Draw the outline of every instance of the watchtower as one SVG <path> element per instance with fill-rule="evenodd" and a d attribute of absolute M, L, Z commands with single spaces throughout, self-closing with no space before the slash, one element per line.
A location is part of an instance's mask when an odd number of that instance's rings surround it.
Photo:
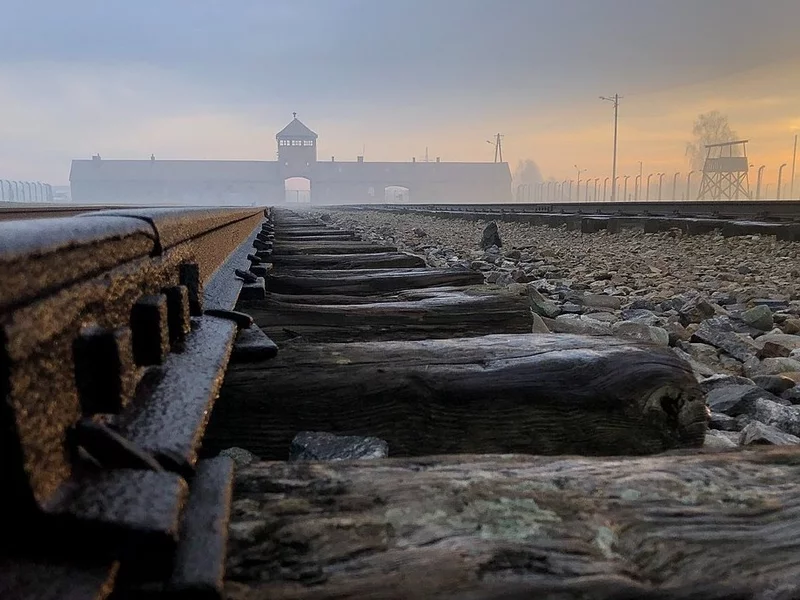
<path fill-rule="evenodd" d="M 697 200 L 712 200 L 750 198 L 749 183 L 749 162 L 747 157 L 746 146 L 748 140 L 735 141 L 706 145 L 707 153 L 703 169 L 703 178 Z"/>
<path fill-rule="evenodd" d="M 295 117 L 297 113 L 293 113 L 293 120 L 282 130 L 276 136 L 278 147 L 278 157 L 281 173 L 284 179 L 294 177 L 309 177 L 314 164 L 317 159 L 317 134 L 311 130 Z"/>

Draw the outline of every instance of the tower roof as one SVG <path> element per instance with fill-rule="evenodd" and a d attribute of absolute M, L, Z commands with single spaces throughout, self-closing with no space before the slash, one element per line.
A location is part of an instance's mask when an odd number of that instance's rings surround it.
<path fill-rule="evenodd" d="M 287 138 L 287 137 L 294 138 L 304 138 L 317 139 L 317 134 L 311 130 L 304 124 L 296 118 L 296 113 L 293 113 L 293 120 L 276 135 L 276 139 Z"/>

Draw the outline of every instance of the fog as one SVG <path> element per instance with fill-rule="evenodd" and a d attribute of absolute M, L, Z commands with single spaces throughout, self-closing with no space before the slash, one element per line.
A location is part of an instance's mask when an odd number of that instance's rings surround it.
<path fill-rule="evenodd" d="M 800 5 L 796 0 L 425 0 L 276 0 L 137 2 L 44 0 L 37 2 L 5 1 L 0 35 L 0 180 L 48 184 L 59 190 L 68 185 L 73 159 L 201 160 L 276 161 L 276 134 L 292 120 L 292 112 L 318 135 L 315 148 L 318 161 L 382 163 L 450 163 L 493 162 L 496 148 L 486 143 L 502 133 L 503 158 L 514 177 L 508 199 L 564 199 L 572 179 L 571 199 L 602 199 L 602 189 L 612 175 L 613 107 L 598 97 L 620 94 L 617 170 L 619 198 L 645 194 L 635 179 L 651 177 L 650 199 L 695 196 L 701 176 L 686 182 L 693 165 L 686 145 L 727 139 L 697 139 L 692 128 L 699 116 L 717 111 L 739 139 L 748 140 L 749 188 L 754 197 L 761 166 L 760 197 L 776 197 L 780 172 L 782 197 L 800 194 L 791 177 L 794 139 L 800 128 L 800 45 L 796 34 Z M 397 170 L 393 180 L 380 181 L 370 197 L 415 201 L 415 191 Z"/>

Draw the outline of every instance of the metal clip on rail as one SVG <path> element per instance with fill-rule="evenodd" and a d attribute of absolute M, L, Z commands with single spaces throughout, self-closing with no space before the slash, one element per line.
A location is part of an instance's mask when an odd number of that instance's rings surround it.
<path fill-rule="evenodd" d="M 245 315 L 231 311 L 249 286 L 264 288 L 263 277 L 237 279 L 236 268 L 249 268 L 247 256 L 258 232 L 262 253 L 267 242 L 258 226 L 269 214 L 258 209 L 155 209 L 138 211 L 104 211 L 64 218 L 0 223 L 0 445 L 0 475 L 3 509 L 0 513 L 0 598 L 27 600 L 42 598 L 97 599 L 109 596 L 219 598 L 222 588 L 233 466 L 227 457 L 197 460 L 203 434 L 229 360 L 263 360 L 275 355 L 277 348 Z"/>

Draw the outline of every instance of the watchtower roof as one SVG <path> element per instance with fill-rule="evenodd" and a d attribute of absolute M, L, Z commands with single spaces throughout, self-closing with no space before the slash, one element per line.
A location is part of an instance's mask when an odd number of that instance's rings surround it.
<path fill-rule="evenodd" d="M 288 138 L 301 139 L 312 139 L 316 140 L 318 137 L 316 133 L 311 130 L 296 117 L 296 113 L 293 113 L 293 120 L 276 135 L 276 139 Z"/>
<path fill-rule="evenodd" d="M 706 144 L 705 147 L 708 148 L 723 147 L 736 145 L 740 145 L 749 143 L 749 140 L 737 140 L 735 141 L 723 142 L 710 144 Z"/>

